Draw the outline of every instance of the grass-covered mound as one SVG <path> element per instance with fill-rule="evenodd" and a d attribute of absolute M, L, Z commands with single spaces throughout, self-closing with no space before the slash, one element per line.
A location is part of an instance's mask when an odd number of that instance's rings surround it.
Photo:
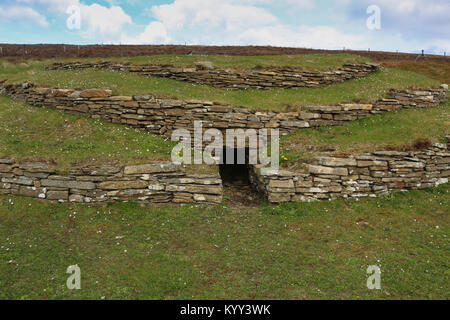
<path fill-rule="evenodd" d="M 0 96 L 0 154 L 20 159 L 31 159 L 50 160 L 57 163 L 59 169 L 66 171 L 72 164 L 85 165 L 93 164 L 132 163 L 163 161 L 170 161 L 170 155 L 172 148 L 175 144 L 162 138 L 149 134 L 144 131 L 81 116 L 68 115 L 56 110 L 48 108 L 37 108 Z"/>
<path fill-rule="evenodd" d="M 228 103 L 235 106 L 244 106 L 259 110 L 273 110 L 277 111 L 296 110 L 305 105 L 330 105 L 345 102 L 371 102 L 384 96 L 389 88 L 401 89 L 413 87 L 418 88 L 427 88 L 439 86 L 440 82 L 416 73 L 393 69 L 384 69 L 361 79 L 356 79 L 319 88 L 301 88 L 261 90 L 256 89 L 242 90 L 231 90 L 216 88 L 163 78 L 141 76 L 137 74 L 93 69 L 46 71 L 44 67 L 53 61 L 29 61 L 25 63 L 13 64 L 3 61 L 0 68 L 0 79 L 7 79 L 11 82 L 29 81 L 39 85 L 66 88 L 107 88 L 113 90 L 114 94 L 122 95 L 152 93 L 165 97 L 173 97 L 181 99 L 196 99 Z M 245 57 L 245 59 L 264 59 L 261 57 Z M 179 59 L 186 59 L 190 56 L 184 56 Z M 280 57 L 272 57 L 272 59 L 280 59 Z M 132 60 L 132 58 L 123 59 Z"/>
<path fill-rule="evenodd" d="M 405 150 L 414 150 L 414 144 L 418 142 L 445 142 L 445 135 L 450 133 L 450 100 L 438 107 L 430 108 L 404 109 L 367 117 L 360 120 L 348 122 L 341 126 L 331 127 L 321 127 L 304 130 L 298 130 L 281 139 L 280 148 L 280 154 L 288 160 L 282 160 L 284 166 L 295 166 L 299 162 L 310 159 L 324 151 L 342 155 L 376 151 L 388 149 Z"/>

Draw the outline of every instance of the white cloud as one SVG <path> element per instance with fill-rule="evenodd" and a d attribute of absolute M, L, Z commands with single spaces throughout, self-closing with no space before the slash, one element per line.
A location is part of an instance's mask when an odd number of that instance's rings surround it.
<path fill-rule="evenodd" d="M 335 28 L 328 26 L 306 26 L 294 27 L 283 25 L 271 26 L 255 29 L 249 29 L 240 34 L 238 38 L 237 44 L 242 44 L 249 43 L 257 45 L 268 45 L 294 47 L 318 48 L 325 49 L 342 49 L 343 47 L 350 48 L 364 48 L 368 47 L 369 41 L 364 36 L 344 33 Z"/>
<path fill-rule="evenodd" d="M 132 24 L 132 20 L 130 16 L 126 14 L 120 6 L 111 5 L 109 8 L 95 3 L 88 5 L 84 4 L 79 0 L 15 0 L 18 2 L 33 4 L 39 6 L 40 8 L 44 7 L 49 12 L 54 12 L 67 19 L 68 16 L 66 12 L 67 8 L 71 6 L 79 6 L 81 13 L 81 35 L 84 37 L 99 40 L 106 42 L 118 42 L 121 36 L 123 27 L 127 24 Z"/>
<path fill-rule="evenodd" d="M 216 27 L 223 26 L 228 30 L 235 30 L 245 26 L 250 26 L 264 25 L 276 22 L 277 18 L 264 9 L 253 6 L 239 4 L 235 1 L 211 0 L 176 0 L 171 4 L 166 4 L 157 6 L 153 6 L 151 10 L 155 18 L 165 25 L 169 29 L 178 29 L 185 26 L 197 26 L 204 25 L 210 27 Z"/>
<path fill-rule="evenodd" d="M 91 5 L 80 4 L 82 25 L 87 23 L 87 30 L 84 34 L 89 37 L 94 37 L 97 35 L 104 37 L 116 38 L 121 33 L 122 29 L 125 24 L 132 24 L 132 19 L 123 11 L 121 7 L 115 6 L 108 8 L 95 3 Z"/>
<path fill-rule="evenodd" d="M 123 37 L 124 43 L 157 43 L 159 39 L 163 44 L 174 40 L 182 44 L 186 40 L 191 44 L 238 45 L 264 45 L 310 47 L 336 49 L 344 46 L 354 48 L 366 48 L 368 43 L 363 36 L 347 34 L 329 26 L 293 26 L 285 24 L 269 11 L 263 8 L 254 6 L 261 4 L 272 4 L 275 0 L 231 0 L 227 1 L 217 0 L 176 0 L 172 3 L 154 6 L 149 10 L 157 21 L 149 24 L 144 32 L 134 38 Z M 293 3 L 297 6 L 314 6 L 315 0 L 281 0 L 285 3 Z"/>
<path fill-rule="evenodd" d="M 19 6 L 14 6 L 10 7 L 0 7 L 0 17 L 1 21 L 13 21 L 17 23 L 26 23 L 31 22 L 40 26 L 45 27 L 49 26 L 49 24 L 45 17 L 33 9 L 29 7 Z"/>
<path fill-rule="evenodd" d="M 140 34 L 136 37 L 130 37 L 125 34 L 122 35 L 121 42 L 128 44 L 165 44 L 170 43 L 171 39 L 168 34 L 166 27 L 160 22 L 151 22 L 145 29 L 145 31 Z"/>

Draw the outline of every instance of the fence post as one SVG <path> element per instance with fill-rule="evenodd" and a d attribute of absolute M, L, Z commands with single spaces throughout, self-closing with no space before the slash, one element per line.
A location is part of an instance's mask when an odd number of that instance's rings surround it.
<path fill-rule="evenodd" d="M 0 49 L 0 54 L 3 55 L 2 48 L 1 46 Z"/>

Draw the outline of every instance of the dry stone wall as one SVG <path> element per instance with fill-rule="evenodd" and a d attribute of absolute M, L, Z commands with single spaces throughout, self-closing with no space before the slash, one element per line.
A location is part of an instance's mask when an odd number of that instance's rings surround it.
<path fill-rule="evenodd" d="M 244 108 L 234 108 L 229 105 L 206 101 L 187 101 L 159 98 L 153 95 L 113 96 L 111 90 L 93 89 L 85 90 L 41 88 L 28 83 L 16 84 L 6 84 L 0 81 L 0 93 L 26 102 L 32 105 L 51 107 L 70 113 L 81 114 L 145 129 L 156 134 L 169 136 L 174 129 L 181 128 L 193 130 L 195 120 L 202 120 L 204 128 L 232 129 L 237 128 L 279 128 L 282 134 L 294 129 L 320 126 L 337 125 L 373 114 L 404 108 L 427 107 L 437 106 L 448 99 L 448 87 L 444 85 L 437 89 L 417 90 L 390 90 L 386 96 L 372 104 L 342 104 L 334 106 L 309 106 L 298 112 L 281 113 L 273 112 L 257 112 Z M 19 163 L 9 159 L 0 159 L 0 193 L 23 195 L 51 200 L 81 202 L 121 201 L 134 200 L 146 202 L 170 202 L 181 203 L 196 202 L 217 203 L 222 201 L 222 184 L 219 176 L 186 175 L 171 164 L 156 164 L 137 166 L 90 168 L 75 168 L 66 176 L 57 175 L 51 167 L 44 163 Z M 311 164 L 306 164 L 303 172 L 291 172 L 281 171 L 275 175 L 260 176 L 258 167 L 251 166 L 251 179 L 253 184 L 266 195 L 270 202 L 299 201 L 345 197 L 374 196 L 396 190 L 417 189 L 447 183 L 450 176 L 448 144 L 435 144 L 430 148 L 420 151 L 403 152 L 395 151 L 382 151 L 343 158 L 324 157 Z"/>
<path fill-rule="evenodd" d="M 407 152 L 393 151 L 380 151 L 342 158 L 330 157 L 319 157 L 313 164 L 304 164 L 304 169 L 300 172 L 280 171 L 276 174 L 261 176 L 258 166 L 251 166 L 250 175 L 253 184 L 257 187 L 259 191 L 265 194 L 269 201 L 275 203 L 292 201 L 297 202 L 338 198 L 359 197 L 374 197 L 398 190 L 419 189 L 435 186 L 449 182 L 450 172 L 450 154 L 449 150 L 450 136 L 447 136 L 447 144 L 436 143 L 424 150 Z"/>
<path fill-rule="evenodd" d="M 380 66 L 372 63 L 356 64 L 346 64 L 334 71 L 326 72 L 307 72 L 288 67 L 280 68 L 273 68 L 269 70 L 246 70 L 242 71 L 226 69 L 216 69 L 208 63 L 198 63 L 196 67 L 179 67 L 172 65 L 140 65 L 122 64 L 105 61 L 103 62 L 94 62 L 82 63 L 78 62 L 70 63 L 56 63 L 48 67 L 47 70 L 69 70 L 74 69 L 97 68 L 108 69 L 135 73 L 146 76 L 152 76 L 168 78 L 180 81 L 186 81 L 198 84 L 204 84 L 220 88 L 237 89 L 247 89 L 254 88 L 259 89 L 282 88 L 307 87 L 316 87 L 363 77 L 378 70 Z"/>
<path fill-rule="evenodd" d="M 177 166 L 169 163 L 134 165 L 121 167 L 111 166 L 76 168 L 71 169 L 69 175 L 58 175 L 50 164 L 41 162 L 17 162 L 12 159 L 0 158 L 0 194 L 19 195 L 62 202 L 80 202 L 89 203 L 115 201 L 127 201 L 132 200 L 147 203 L 222 203 L 222 183 L 219 175 L 199 175 L 187 174 L 179 170 Z"/>
<path fill-rule="evenodd" d="M 48 88 L 37 87 L 29 83 L 15 84 L 6 84 L 0 82 L 0 93 L 36 106 L 52 107 L 73 114 L 82 114 L 116 123 L 120 123 L 144 129 L 155 134 L 170 137 L 173 130 L 181 128 L 193 131 L 195 121 L 202 121 L 203 129 L 216 128 L 223 131 L 227 129 L 247 129 L 278 128 L 282 135 L 299 128 L 340 125 L 347 121 L 357 120 L 373 114 L 405 108 L 435 107 L 444 102 L 448 99 L 448 87 L 444 85 L 435 89 L 411 90 L 392 90 L 387 93 L 386 97 L 371 104 L 342 104 L 331 106 L 306 106 L 297 112 L 284 112 L 256 111 L 245 108 L 234 108 L 230 105 L 209 101 L 165 99 L 153 95 L 113 96 L 110 90 L 96 89 L 81 90 Z"/>

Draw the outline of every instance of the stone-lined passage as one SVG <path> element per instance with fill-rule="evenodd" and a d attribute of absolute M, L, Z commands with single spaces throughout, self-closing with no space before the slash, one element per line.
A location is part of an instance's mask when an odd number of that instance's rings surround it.
<path fill-rule="evenodd" d="M 187 174 L 181 171 L 179 167 L 171 163 L 165 163 L 134 165 L 120 167 L 112 166 L 72 168 L 68 175 L 57 175 L 52 165 L 44 162 L 18 162 L 11 159 L 0 158 L 0 194 L 6 194 L 19 195 L 62 202 L 80 202 L 87 203 L 121 201 L 136 201 L 148 203 L 222 203 L 222 182 L 219 175 L 207 175 Z"/>
<path fill-rule="evenodd" d="M 373 197 L 397 190 L 419 189 L 435 186 L 449 182 L 450 172 L 450 154 L 449 150 L 450 136 L 447 136 L 447 144 L 435 143 L 430 147 L 423 150 L 406 152 L 394 151 L 380 151 L 341 158 L 333 157 L 320 157 L 310 164 L 305 163 L 301 172 L 292 172 L 280 170 L 277 174 L 260 176 L 260 168 L 251 165 L 250 176 L 252 182 L 272 203 L 285 202 L 301 202 L 326 199 L 356 197 Z"/>
<path fill-rule="evenodd" d="M 195 67 L 179 67 L 172 65 L 132 65 L 129 63 L 116 63 L 108 61 L 101 62 L 91 62 L 55 63 L 48 67 L 47 70 L 70 70 L 75 69 L 98 68 L 137 73 L 146 76 L 152 76 L 168 78 L 180 81 L 185 81 L 212 86 L 219 88 L 238 89 L 259 89 L 282 88 L 309 87 L 317 87 L 345 81 L 352 79 L 362 78 L 378 70 L 380 66 L 372 63 L 356 64 L 346 64 L 334 71 L 326 72 L 308 72 L 289 67 L 265 69 L 266 70 L 246 70 L 216 69 L 209 63 L 197 63 Z"/>

